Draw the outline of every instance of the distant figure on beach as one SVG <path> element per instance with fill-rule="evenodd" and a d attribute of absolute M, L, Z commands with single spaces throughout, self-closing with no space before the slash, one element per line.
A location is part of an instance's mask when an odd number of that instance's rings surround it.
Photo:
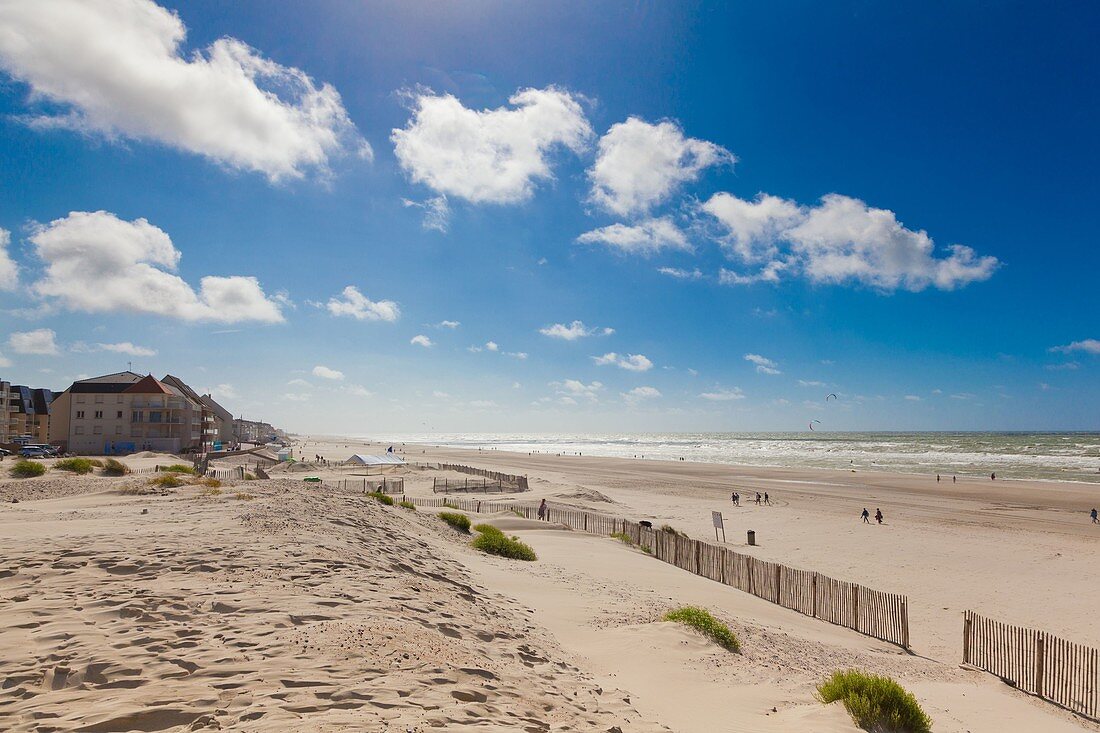
<path fill-rule="evenodd" d="M 1100 519 L 1098 519 L 1098 511 L 1095 507 L 1091 511 L 1091 519 L 1093 524 L 1100 524 Z"/>
<path fill-rule="evenodd" d="M 756 504 L 759 505 L 761 504 L 761 495 L 758 491 L 756 494 Z"/>
<path fill-rule="evenodd" d="M 863 523 L 869 523 L 869 518 L 870 514 L 867 508 L 863 508 L 861 516 Z"/>
<path fill-rule="evenodd" d="M 936 477 L 936 481 L 939 482 L 940 482 L 941 478 L 939 474 L 937 474 Z"/>
<path fill-rule="evenodd" d="M 545 520 L 548 513 L 548 509 L 545 498 L 544 500 L 543 498 L 538 508 L 537 515 L 539 520 Z"/>
<path fill-rule="evenodd" d="M 765 491 L 764 498 L 764 504 L 766 505 L 770 505 L 770 501 L 769 494 Z"/>
<path fill-rule="evenodd" d="M 731 492 L 731 503 L 736 503 L 736 494 L 735 492 Z"/>
<path fill-rule="evenodd" d="M 883 521 L 883 515 L 881 509 L 877 508 L 875 516 L 877 523 L 881 525 Z"/>
<path fill-rule="evenodd" d="M 996 478 L 995 472 L 993 473 L 991 473 L 991 480 L 995 480 Z"/>
<path fill-rule="evenodd" d="M 956 479 L 957 480 L 955 475 L 953 475 L 952 478 L 952 482 L 955 483 L 956 483 Z"/>
<path fill-rule="evenodd" d="M 733 496 L 733 501 L 734 505 L 739 506 L 740 504 L 740 494 L 735 492 Z"/>

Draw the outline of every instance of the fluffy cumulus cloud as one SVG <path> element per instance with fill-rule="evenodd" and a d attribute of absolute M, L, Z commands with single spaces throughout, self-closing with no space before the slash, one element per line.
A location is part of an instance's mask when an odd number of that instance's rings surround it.
<path fill-rule="evenodd" d="M 410 344 L 420 346 L 426 348 L 430 348 L 434 345 L 430 338 L 423 334 L 417 335 L 410 339 Z"/>
<path fill-rule="evenodd" d="M 856 282 L 885 291 L 901 289 L 917 292 L 932 286 L 947 291 L 990 278 L 1000 264 L 994 256 L 978 256 L 972 248 L 956 244 L 937 257 L 933 240 L 924 232 L 905 228 L 891 211 L 872 207 L 857 199 L 837 194 L 826 195 L 817 206 L 805 207 L 764 194 L 749 202 L 725 193 L 718 193 L 700 207 L 718 223 L 731 256 L 750 266 L 763 263 L 756 272 L 742 273 L 723 269 L 718 280 L 726 285 L 779 281 L 785 275 L 802 275 L 814 282 L 838 284 Z"/>
<path fill-rule="evenodd" d="M 72 213 L 47 225 L 36 226 L 30 238 L 37 255 L 46 264 L 44 273 L 31 289 L 38 296 L 73 311 L 96 312 L 125 312 L 168 316 L 187 321 L 241 322 L 254 321 L 271 323 L 284 321 L 280 304 L 266 295 L 256 278 L 245 276 L 206 276 L 201 279 L 198 293 L 175 272 L 181 256 L 165 232 L 143 219 L 127 222 L 106 211 Z"/>
<path fill-rule="evenodd" d="M 705 168 L 722 163 L 732 163 L 734 158 L 727 150 L 710 142 L 685 137 L 679 126 L 669 120 L 651 124 L 632 116 L 624 122 L 613 125 L 599 141 L 596 161 L 588 172 L 592 187 L 590 200 L 599 207 L 619 216 L 633 216 L 647 213 L 652 207 L 664 201 L 683 183 L 695 180 Z"/>
<path fill-rule="evenodd" d="M 575 320 L 570 324 L 557 323 L 542 328 L 539 332 L 548 337 L 571 341 L 586 337 L 597 335 L 612 335 L 615 329 L 609 328 L 588 327 L 581 320 Z"/>
<path fill-rule="evenodd" d="M 778 364 L 774 361 L 763 356 L 756 354 L 749 353 L 744 355 L 744 360 L 754 364 L 758 373 L 773 375 L 777 375 L 782 373 L 778 370 Z"/>
<path fill-rule="evenodd" d="M 680 280 L 701 280 L 704 274 L 697 268 L 690 270 L 680 268 L 668 267 L 661 267 L 656 270 L 661 274 Z"/>
<path fill-rule="evenodd" d="M 702 399 L 719 402 L 739 400 L 744 399 L 745 395 L 740 388 L 735 387 L 733 388 L 726 388 L 718 389 L 702 393 L 698 396 Z"/>
<path fill-rule="evenodd" d="M 71 346 L 71 350 L 78 353 L 110 352 L 140 357 L 151 357 L 157 355 L 157 350 L 150 348 L 136 345 L 131 342 L 105 343 L 97 343 L 89 344 L 81 342 L 77 342 Z"/>
<path fill-rule="evenodd" d="M 340 296 L 330 298 L 325 307 L 333 316 L 347 316 L 360 320 L 394 322 L 400 317 L 400 308 L 396 302 L 389 300 L 373 301 L 363 295 L 359 289 L 350 285 L 343 289 Z"/>
<path fill-rule="evenodd" d="M 625 254 L 633 254 L 648 256 L 667 250 L 693 251 L 686 236 L 669 217 L 647 219 L 634 225 L 618 223 L 603 227 L 581 234 L 576 240 L 583 244 L 601 244 Z"/>
<path fill-rule="evenodd" d="M 650 386 L 640 386 L 619 395 L 629 404 L 637 404 L 646 400 L 658 398 L 662 396 L 659 390 Z"/>
<path fill-rule="evenodd" d="M 572 379 L 567 379 L 562 381 L 549 382 L 549 385 L 556 390 L 557 394 L 570 400 L 574 405 L 577 398 L 583 398 L 592 401 L 596 401 L 603 386 L 602 382 L 596 381 L 586 384 L 578 380 Z"/>
<path fill-rule="evenodd" d="M 1061 346 L 1052 347 L 1050 351 L 1065 353 L 1081 352 L 1096 355 L 1100 355 L 1100 340 L 1096 339 L 1086 339 Z"/>
<path fill-rule="evenodd" d="M 550 155 L 557 147 L 582 152 L 593 134 L 578 99 L 564 90 L 550 87 L 543 89 L 522 89 L 509 98 L 509 107 L 480 110 L 468 109 L 454 96 L 420 92 L 412 95 L 412 116 L 405 128 L 393 130 L 391 136 L 398 161 L 413 182 L 424 184 L 439 194 L 461 198 L 474 203 L 518 203 L 530 198 L 538 181 L 552 178 Z"/>
<path fill-rule="evenodd" d="M 346 377 L 343 372 L 333 369 L 323 365 L 317 365 L 312 370 L 312 374 L 317 377 L 328 380 L 341 381 Z"/>
<path fill-rule="evenodd" d="M 8 252 L 8 248 L 10 244 L 10 232 L 0 227 L 0 291 L 11 291 L 15 290 L 18 284 L 18 267 Z"/>
<path fill-rule="evenodd" d="M 60 114 L 33 114 L 26 118 L 36 127 L 65 127 L 115 138 L 151 140 L 206 157 L 228 167 L 258 172 L 274 181 L 299 178 L 311 172 L 326 173 L 332 160 L 347 153 L 369 157 L 370 148 L 357 133 L 336 90 L 328 84 L 316 84 L 305 72 L 270 61 L 239 40 L 224 36 L 203 50 L 184 51 L 186 29 L 178 16 L 148 0 L 39 0 L 0 3 L 0 65 L 13 77 L 29 85 L 37 98 L 62 106 Z"/>
<path fill-rule="evenodd" d="M 601 356 L 595 356 L 591 357 L 594 363 L 598 366 L 612 365 L 629 371 L 642 372 L 649 370 L 653 365 L 650 359 L 641 354 L 635 354 L 621 355 L 613 352 L 609 352 Z"/>
<path fill-rule="evenodd" d="M 56 340 L 56 333 L 50 329 L 43 328 L 24 332 L 15 332 L 10 335 L 8 345 L 14 353 L 26 355 L 57 355 L 59 350 Z"/>

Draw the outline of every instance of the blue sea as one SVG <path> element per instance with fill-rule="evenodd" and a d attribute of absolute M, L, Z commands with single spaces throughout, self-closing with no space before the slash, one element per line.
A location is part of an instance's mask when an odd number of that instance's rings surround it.
<path fill-rule="evenodd" d="M 525 452 L 567 453 L 600 456 L 695 461 L 750 466 L 876 470 L 926 474 L 987 475 L 996 471 L 998 478 L 1053 480 L 1100 483 L 1100 433 L 952 432 L 849 432 L 807 433 L 763 432 L 759 433 L 619 433 L 591 434 L 583 433 L 417 434 L 386 436 L 386 440 L 466 448 L 480 448 Z"/>

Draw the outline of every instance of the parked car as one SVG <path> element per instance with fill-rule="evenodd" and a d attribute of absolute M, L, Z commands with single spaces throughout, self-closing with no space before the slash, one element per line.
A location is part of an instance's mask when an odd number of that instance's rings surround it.
<path fill-rule="evenodd" d="M 2 448 L 0 448 L 0 456 L 8 456 L 12 454 L 13 453 L 9 450 Z"/>
<path fill-rule="evenodd" d="M 38 446 L 25 446 L 20 451 L 20 455 L 25 458 L 38 458 L 49 457 L 51 454 L 44 449 Z"/>
<path fill-rule="evenodd" d="M 34 439 L 34 436 L 27 434 L 14 437 L 12 440 L 13 443 L 21 445 L 27 445 L 32 443 Z"/>

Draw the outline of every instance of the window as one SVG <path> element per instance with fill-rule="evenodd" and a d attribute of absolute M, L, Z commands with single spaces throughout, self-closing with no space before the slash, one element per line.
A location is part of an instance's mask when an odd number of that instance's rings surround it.
<path fill-rule="evenodd" d="M 87 400 L 84 394 L 77 394 L 76 398 L 76 402 L 79 403 L 83 403 Z"/>
<path fill-rule="evenodd" d="M 95 419 L 102 419 L 103 417 L 103 411 L 101 410 L 97 410 L 94 414 Z"/>
<path fill-rule="evenodd" d="M 78 410 L 80 411 L 76 411 L 76 419 L 84 419 L 84 411 L 82 410 Z"/>
<path fill-rule="evenodd" d="M 74 430 L 74 434 L 78 435 L 82 435 L 84 431 L 83 426 L 75 426 Z"/>
<path fill-rule="evenodd" d="M 151 411 L 149 414 L 149 423 L 158 423 L 162 422 L 162 413 L 159 411 Z"/>
<path fill-rule="evenodd" d="M 144 413 L 141 411 L 133 411 L 132 414 L 131 422 L 140 423 L 144 421 Z"/>
<path fill-rule="evenodd" d="M 123 411 L 119 410 L 121 411 L 117 411 L 116 419 L 122 419 L 123 417 Z"/>
<path fill-rule="evenodd" d="M 101 425 L 96 425 L 93 429 L 93 434 L 97 435 L 102 434 L 103 429 Z"/>
<path fill-rule="evenodd" d="M 104 395 L 100 394 L 96 394 L 94 399 L 95 403 L 103 403 L 104 399 Z"/>
<path fill-rule="evenodd" d="M 117 395 L 116 402 L 120 404 L 123 403 L 124 399 L 123 400 L 123 396 L 121 393 Z"/>
<path fill-rule="evenodd" d="M 115 430 L 115 435 L 121 435 L 122 433 L 122 426 L 120 425 L 116 425 Z"/>

